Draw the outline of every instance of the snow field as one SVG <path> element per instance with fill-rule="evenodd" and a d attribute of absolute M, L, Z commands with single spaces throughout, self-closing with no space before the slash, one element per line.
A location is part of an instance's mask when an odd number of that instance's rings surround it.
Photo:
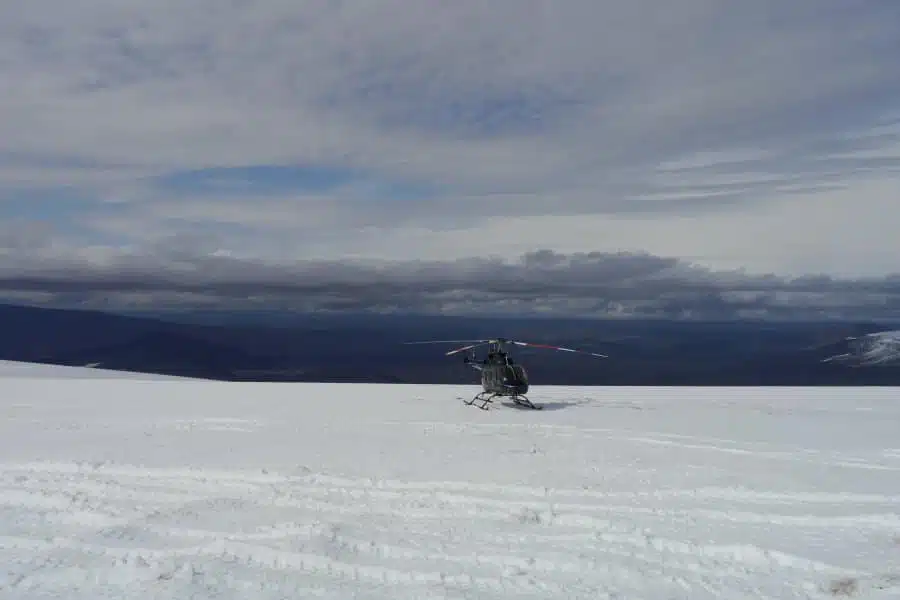
<path fill-rule="evenodd" d="M 536 386 L 530 397 L 547 408 L 534 412 L 500 404 L 485 412 L 462 404 L 477 387 L 328 384 L 238 384 L 192 381 L 55 378 L 45 372 L 38 378 L 0 378 L 0 598 L 549 598 L 684 599 L 900 598 L 900 403 L 893 389 L 556 388 Z"/>

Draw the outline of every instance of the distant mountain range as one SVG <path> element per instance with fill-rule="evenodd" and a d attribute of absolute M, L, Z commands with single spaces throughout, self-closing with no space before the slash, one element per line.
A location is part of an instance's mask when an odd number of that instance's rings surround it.
<path fill-rule="evenodd" d="M 478 383 L 477 373 L 463 365 L 461 356 L 443 356 L 454 345 L 412 346 L 403 343 L 411 340 L 501 337 L 580 348 L 609 354 L 608 360 L 537 349 L 518 349 L 514 356 L 527 367 L 534 385 L 900 385 L 900 367 L 856 368 L 843 363 L 822 363 L 823 358 L 847 351 L 846 337 L 895 328 L 889 324 L 866 322 L 707 322 L 652 320 L 509 319 L 399 315 L 292 314 L 283 312 L 200 312 L 125 314 L 6 305 L 0 305 L 0 359 L 78 366 L 90 365 L 110 369 L 227 380 L 415 383 Z"/>

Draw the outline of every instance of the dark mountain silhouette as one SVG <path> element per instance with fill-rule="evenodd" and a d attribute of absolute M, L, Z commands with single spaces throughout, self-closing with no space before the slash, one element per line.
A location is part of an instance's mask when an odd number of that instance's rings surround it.
<path fill-rule="evenodd" d="M 54 354 L 49 359 L 54 363 L 75 366 L 91 365 L 105 369 L 120 370 L 139 370 L 143 372 L 162 373 L 181 376 L 228 380 L 233 379 L 236 365 L 242 369 L 258 369 L 270 367 L 271 358 L 257 356 L 238 347 L 211 341 L 172 331 L 151 331 L 126 340 L 107 345 Z"/>
<path fill-rule="evenodd" d="M 131 314 L 0 305 L 0 359 L 71 365 L 95 365 L 112 369 L 226 380 L 412 383 L 477 383 L 477 373 L 464 366 L 460 356 L 444 357 L 452 345 L 405 346 L 406 340 L 502 337 L 590 349 L 610 355 L 604 360 L 537 349 L 518 348 L 514 356 L 526 365 L 534 385 L 900 385 L 900 369 L 851 367 L 821 362 L 822 358 L 845 351 L 847 336 L 894 328 L 882 323 L 792 322 L 536 319 L 520 318 L 500 319 L 411 315 L 403 316 L 226 312 Z"/>

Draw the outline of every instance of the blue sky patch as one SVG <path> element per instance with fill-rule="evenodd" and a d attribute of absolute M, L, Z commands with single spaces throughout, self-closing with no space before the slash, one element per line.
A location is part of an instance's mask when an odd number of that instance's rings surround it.
<path fill-rule="evenodd" d="M 234 192 L 242 194 L 251 193 L 270 194 L 290 191 L 307 192 L 320 192 L 356 182 L 361 177 L 355 171 L 336 167 L 266 166 L 261 165 L 229 168 L 212 168 L 179 172 L 159 177 L 153 181 L 157 186 L 167 190 L 194 193 L 210 192 L 211 193 Z"/>
<path fill-rule="evenodd" d="M 335 191 L 346 186 L 354 186 L 382 199 L 410 200 L 435 196 L 437 192 L 432 185 L 421 183 L 377 177 L 355 170 L 341 167 L 325 166 L 319 167 L 259 165 L 231 168 L 214 168 L 179 172 L 163 176 L 152 180 L 155 187 L 164 191 L 177 192 L 193 195 L 217 195 L 240 196 L 317 193 Z"/>
<path fill-rule="evenodd" d="M 75 193 L 71 189 L 61 188 L 16 189 L 0 190 L 0 196 L 3 200 L 0 204 L 0 220 L 24 220 L 45 221 L 64 226 L 73 222 L 79 216 L 96 206 L 96 201 Z"/>

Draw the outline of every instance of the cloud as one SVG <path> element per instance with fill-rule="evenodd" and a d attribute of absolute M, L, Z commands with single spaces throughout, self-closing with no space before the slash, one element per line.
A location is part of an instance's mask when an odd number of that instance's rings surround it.
<path fill-rule="evenodd" d="M 544 248 L 568 255 L 594 252 L 670 256 L 717 271 L 739 268 L 786 277 L 822 271 L 842 281 L 892 273 L 899 243 L 900 215 L 894 208 L 900 189 L 900 86 L 894 59 L 900 49 L 900 8 L 888 2 L 849 7 L 839 0 L 758 1 L 749 3 L 574 0 L 564 3 L 512 0 L 454 2 L 383 0 L 364 2 L 271 0 L 263 4 L 231 0 L 161 0 L 56 2 L 0 0 L 0 78 L 9 83 L 0 106 L 0 220 L 39 224 L 56 232 L 38 251 L 95 260 L 140 261 L 149 281 L 168 277 L 167 250 L 172 239 L 200 241 L 248 264 L 275 265 L 289 278 L 293 262 L 369 258 L 396 262 L 419 258 L 428 264 L 496 255 L 510 261 Z M 8 261 L 3 267 L 12 279 L 18 267 Z"/>
<path fill-rule="evenodd" d="M 296 310 L 406 311 L 445 314 L 476 312 L 487 314 L 578 315 L 599 317 L 740 318 L 896 318 L 900 313 L 900 277 L 838 279 L 823 275 L 788 279 L 774 275 L 755 275 L 740 271 L 714 271 L 677 258 L 638 253 L 560 253 L 549 250 L 532 251 L 512 260 L 479 257 L 450 260 L 307 260 L 279 263 L 223 253 L 215 236 L 175 236 L 128 253 L 108 248 L 74 250 L 43 242 L 40 233 L 7 232 L 0 234 L 0 297 L 39 304 L 127 309 L 151 306 L 158 308 L 214 307 L 227 308 L 282 308 Z"/>

